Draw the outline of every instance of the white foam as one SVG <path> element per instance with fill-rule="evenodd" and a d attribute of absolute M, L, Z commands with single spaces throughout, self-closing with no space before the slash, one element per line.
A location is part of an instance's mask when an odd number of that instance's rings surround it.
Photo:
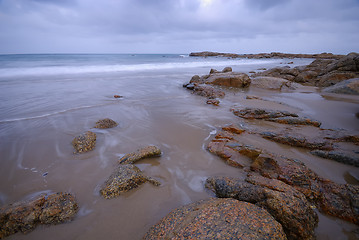
<path fill-rule="evenodd" d="M 72 74 L 95 73 L 109 73 L 113 72 L 134 71 L 164 70 L 167 69 L 191 68 L 204 67 L 217 67 L 230 66 L 249 65 L 259 63 L 263 64 L 273 62 L 273 60 L 259 60 L 238 59 L 234 60 L 214 61 L 195 61 L 181 62 L 161 63 L 157 63 L 124 65 L 120 64 L 106 65 L 96 65 L 74 66 L 54 66 L 23 68 L 6 68 L 0 69 L 0 77 L 28 76 L 47 75 L 61 75 Z"/>

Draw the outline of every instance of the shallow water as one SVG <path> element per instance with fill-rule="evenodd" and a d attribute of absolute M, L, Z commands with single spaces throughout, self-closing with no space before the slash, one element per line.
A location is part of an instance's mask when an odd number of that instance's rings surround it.
<path fill-rule="evenodd" d="M 354 116 L 359 110 L 359 97 L 337 96 L 324 96 L 314 88 L 288 93 L 256 89 L 232 90 L 222 101 L 220 107 L 205 105 L 205 98 L 193 95 L 181 86 L 195 74 L 206 74 L 211 67 L 220 69 L 230 64 L 235 71 L 248 72 L 263 67 L 281 66 L 289 60 L 256 60 L 240 61 L 225 59 L 169 58 L 175 56 L 156 56 L 156 59 L 146 58 L 124 64 L 125 60 L 116 68 L 114 62 L 120 61 L 118 56 L 100 62 L 102 55 L 93 58 L 85 64 L 83 60 L 78 60 L 69 68 L 69 57 L 51 61 L 38 57 L 39 64 L 22 58 L 21 63 L 8 62 L 0 73 L 0 205 L 22 200 L 43 192 L 53 192 L 66 191 L 75 194 L 81 209 L 73 222 L 53 226 L 38 226 L 32 233 L 12 235 L 9 239 L 140 239 L 151 226 L 176 207 L 213 196 L 202 186 L 208 176 L 243 176 L 242 171 L 229 166 L 206 150 L 206 144 L 221 126 L 233 122 L 250 128 L 252 123 L 238 118 L 228 110 L 234 106 L 258 106 L 289 110 L 322 121 L 324 128 L 342 128 L 352 131 L 359 131 L 359 119 Z M 148 145 L 157 145 L 163 152 L 161 157 L 142 160 L 136 164 L 147 175 L 157 179 L 163 184 L 157 187 L 147 183 L 117 198 L 108 200 L 99 195 L 99 187 L 109 176 L 116 166 L 116 161 L 125 154 Z M 301 160 L 320 175 L 339 183 L 354 182 L 349 176 L 359 176 L 358 168 L 312 156 L 302 149 L 291 148 L 259 138 L 251 137 L 249 142 Z M 320 214 L 320 222 L 316 231 L 318 239 L 355 239 L 356 235 L 350 232 L 359 228 L 351 224 Z M 96 150 L 83 154 L 73 154 L 72 139 L 88 129 L 97 134 Z M 117 128 L 102 130 L 93 128 L 97 120 L 109 117 L 119 123 Z M 259 96 L 271 101 L 245 100 L 246 94 Z M 274 124 L 257 122 L 255 127 L 270 128 Z M 309 64 L 310 60 L 297 59 L 294 65 Z M 123 95 L 122 99 L 112 98 L 116 94 Z"/>

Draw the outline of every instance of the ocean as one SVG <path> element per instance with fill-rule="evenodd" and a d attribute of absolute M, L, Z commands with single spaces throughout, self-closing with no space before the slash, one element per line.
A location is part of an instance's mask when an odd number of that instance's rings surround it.
<path fill-rule="evenodd" d="M 12 239 L 140 239 L 151 226 L 176 207 L 213 196 L 204 189 L 204 180 L 210 176 L 243 176 L 237 169 L 229 166 L 206 150 L 206 144 L 219 128 L 229 123 L 244 124 L 228 110 L 233 106 L 245 106 L 245 95 L 251 94 L 290 104 L 306 115 L 322 121 L 324 126 L 346 127 L 350 129 L 358 130 L 354 120 L 346 116 L 358 106 L 350 100 L 341 101 L 323 98 L 314 87 L 305 92 L 282 93 L 248 89 L 231 89 L 218 107 L 206 104 L 206 99 L 192 94 L 181 86 L 195 75 L 208 74 L 211 68 L 221 70 L 229 65 L 233 70 L 248 73 L 259 69 L 285 65 L 290 61 L 294 61 L 293 66 L 309 64 L 313 59 L 249 59 L 205 58 L 190 57 L 185 54 L 30 54 L 26 55 L 0 55 L 0 206 L 27 199 L 42 193 L 69 192 L 76 196 L 80 209 L 75 219 L 69 223 L 52 226 L 39 226 L 29 234 L 17 234 L 7 238 Z M 156 187 L 147 183 L 117 198 L 109 200 L 102 198 L 99 193 L 100 187 L 116 168 L 116 163 L 123 155 L 149 145 L 157 145 L 163 152 L 161 158 L 145 159 L 136 164 L 145 174 L 160 181 L 162 186 Z M 321 222 L 318 228 L 318 239 L 337 239 L 345 236 L 344 230 L 351 227 L 321 215 Z M 332 161 L 324 161 L 309 165 L 333 180 L 344 183 L 343 174 L 347 171 L 352 171 L 353 167 L 340 165 Z M 89 130 L 98 134 L 94 151 L 82 154 L 75 154 L 71 142 L 73 138 Z M 109 117 L 119 123 L 115 129 L 94 129 L 96 121 Z M 335 106 L 341 112 L 333 117 L 328 109 Z M 285 147 L 277 146 L 278 151 L 287 151 Z M 327 228 L 334 230 L 327 235 Z M 118 94 L 123 98 L 113 98 Z"/>

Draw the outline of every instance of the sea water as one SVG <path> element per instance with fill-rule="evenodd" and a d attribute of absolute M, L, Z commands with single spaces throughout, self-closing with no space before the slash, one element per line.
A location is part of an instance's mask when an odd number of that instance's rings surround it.
<path fill-rule="evenodd" d="M 301 113 L 316 117 L 324 124 L 355 129 L 355 119 L 345 116 L 357 107 L 355 102 L 324 99 L 315 89 L 308 92 L 285 93 L 239 89 L 230 89 L 219 107 L 207 105 L 205 98 L 195 95 L 181 86 L 195 75 L 208 74 L 211 68 L 220 70 L 229 65 L 233 70 L 247 73 L 260 69 L 286 65 L 290 61 L 294 61 L 293 66 L 309 64 L 312 59 L 251 59 L 197 58 L 181 54 L 40 54 L 36 55 L 0 55 L 0 206 L 27 199 L 42 193 L 69 192 L 76 196 L 80 209 L 73 222 L 52 226 L 40 226 L 27 235 L 17 234 L 8 238 L 15 239 L 140 239 L 151 226 L 176 207 L 213 196 L 203 188 L 205 179 L 211 176 L 224 176 L 245 177 L 238 169 L 229 166 L 206 150 L 206 145 L 221 126 L 229 123 L 242 124 L 229 110 L 233 105 L 244 106 L 246 94 L 256 94 L 279 102 L 290 103 Z M 136 164 L 145 174 L 160 181 L 162 186 L 156 187 L 147 183 L 117 198 L 108 200 L 99 195 L 99 188 L 115 169 L 120 157 L 148 145 L 157 145 L 163 152 L 161 157 L 142 160 Z M 354 172 L 353 168 L 331 161 L 325 160 L 308 164 L 321 174 L 337 182 L 346 183 L 341 174 L 349 171 Z M 342 238 L 351 226 L 322 216 L 317 239 L 329 239 Z M 82 154 L 75 154 L 71 142 L 78 135 L 89 130 L 98 134 L 94 151 Z M 94 129 L 96 121 L 109 117 L 119 123 L 118 127 L 110 129 Z M 335 105 L 342 114 L 335 114 L 322 109 Z M 285 147 L 273 143 L 273 150 L 288 151 Z M 308 155 L 298 151 L 298 158 Z M 332 229 L 328 235 L 325 229 Z M 118 94 L 123 98 L 113 98 Z"/>

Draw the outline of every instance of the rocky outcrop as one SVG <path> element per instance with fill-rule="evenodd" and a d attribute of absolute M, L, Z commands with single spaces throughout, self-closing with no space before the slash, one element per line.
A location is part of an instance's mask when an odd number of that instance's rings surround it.
<path fill-rule="evenodd" d="M 107 118 L 105 119 L 103 119 L 96 122 L 95 128 L 104 129 L 116 127 L 118 124 L 118 123 L 111 119 Z"/>
<path fill-rule="evenodd" d="M 213 199 L 203 200 L 175 209 L 162 219 L 155 225 L 151 227 L 144 237 L 144 239 L 221 239 L 287 239 L 280 224 L 265 210 L 257 206 L 247 202 L 243 202 L 233 199 Z"/>
<path fill-rule="evenodd" d="M 42 195 L 30 201 L 20 202 L 1 207 L 0 210 L 0 239 L 18 232 L 27 233 L 35 229 L 38 224 L 58 224 L 72 220 L 75 216 L 78 210 L 78 206 L 74 196 L 68 193 L 55 193 L 50 195 Z"/>
<path fill-rule="evenodd" d="M 225 95 L 224 91 L 215 88 L 211 86 L 201 85 L 189 83 L 190 84 L 184 84 L 183 86 L 192 91 L 192 93 L 193 93 L 200 96 L 206 97 L 210 99 L 221 98 L 223 98 Z"/>
<path fill-rule="evenodd" d="M 285 111 L 272 110 L 266 109 L 252 108 L 248 108 L 242 109 L 234 108 L 230 110 L 234 113 L 233 114 L 239 117 L 247 119 L 261 119 L 263 120 L 275 122 L 283 124 L 300 125 L 311 125 L 317 127 L 321 126 L 321 122 L 312 119 L 300 117 L 296 114 Z"/>
<path fill-rule="evenodd" d="M 242 201 L 250 202 L 267 210 L 283 227 L 288 239 L 315 239 L 314 234 L 314 230 L 318 222 L 318 217 L 304 195 L 290 186 L 278 180 L 265 178 L 256 174 L 252 174 L 246 179 L 245 183 L 242 179 L 237 178 L 221 177 L 211 177 L 206 180 L 206 187 L 214 192 L 217 197 L 224 198 L 230 197 Z"/>
<path fill-rule="evenodd" d="M 100 193 L 104 198 L 109 199 L 116 197 L 137 187 L 146 182 L 149 182 L 158 187 L 162 183 L 150 177 L 144 175 L 140 169 L 133 164 L 138 161 L 144 158 L 159 156 L 161 155 L 161 150 L 155 146 L 147 146 L 136 151 L 125 155 L 118 161 L 119 165 L 116 169 L 104 183 L 101 187 Z"/>
<path fill-rule="evenodd" d="M 259 76 L 254 78 L 251 81 L 251 86 L 256 86 L 254 87 L 272 90 L 294 90 L 300 87 L 301 87 L 301 85 L 297 83 L 293 82 L 290 81 L 282 78 L 274 77 Z"/>
<path fill-rule="evenodd" d="M 358 167 L 359 167 L 359 154 L 349 154 L 345 152 L 339 150 L 333 151 L 314 150 L 310 152 L 311 154 L 324 158 L 329 159 L 346 164 L 351 165 Z"/>
<path fill-rule="evenodd" d="M 337 59 L 343 56 L 344 55 L 335 55 L 331 53 L 309 54 L 294 54 L 286 53 L 274 52 L 270 53 L 248 54 L 241 54 L 225 53 L 211 52 L 205 51 L 203 52 L 193 52 L 188 56 L 195 57 L 218 57 L 239 58 L 252 58 L 256 59 L 265 58 L 309 58 L 330 59 Z"/>
<path fill-rule="evenodd" d="M 280 133 L 272 132 L 262 132 L 261 134 L 263 138 L 267 139 L 284 144 L 292 146 L 305 148 L 310 149 L 331 150 L 333 149 L 332 145 L 329 141 L 322 138 L 313 138 L 315 139 L 308 138 L 300 134 L 296 133 L 292 133 L 284 131 L 285 132 Z"/>
<path fill-rule="evenodd" d="M 100 193 L 104 198 L 109 199 L 116 197 L 135 188 L 148 181 L 156 186 L 160 186 L 160 182 L 144 175 L 139 168 L 131 164 L 120 164 L 117 168 L 105 182 L 101 188 Z"/>
<path fill-rule="evenodd" d="M 242 88 L 247 87 L 250 85 L 251 81 L 248 75 L 244 73 L 232 72 L 232 70 L 230 67 L 226 67 L 220 72 L 214 69 L 211 69 L 209 74 L 200 77 L 197 75 L 193 76 L 190 82 L 190 83 L 195 84 L 208 84 L 221 86 Z"/>
<path fill-rule="evenodd" d="M 354 78 L 356 79 L 351 79 L 343 81 L 340 82 L 330 87 L 325 88 L 321 91 L 325 92 L 332 93 L 348 94 L 355 95 L 359 95 L 359 78 Z"/>
<path fill-rule="evenodd" d="M 338 59 L 316 59 L 310 64 L 306 66 L 301 66 L 293 68 L 288 67 L 280 67 L 267 70 L 263 72 L 257 73 L 253 75 L 254 77 L 263 76 L 272 77 L 283 78 L 287 80 L 305 84 L 312 85 L 320 87 L 328 87 L 336 84 L 342 81 L 354 78 L 359 78 L 359 53 L 350 53 L 349 55 L 343 56 Z"/>
<path fill-rule="evenodd" d="M 132 164 L 144 158 L 160 156 L 162 152 L 161 151 L 158 147 L 154 146 L 149 146 L 142 148 L 137 150 L 137 151 L 124 155 L 119 161 L 120 164 Z"/>
<path fill-rule="evenodd" d="M 311 202 L 317 206 L 319 210 L 325 213 L 354 223 L 359 225 L 359 195 L 359 186 L 347 184 L 337 184 L 327 179 L 321 178 L 314 172 L 308 168 L 300 161 L 272 154 L 266 150 L 251 146 L 242 142 L 245 137 L 241 134 L 254 134 L 241 131 L 234 131 L 222 128 L 211 141 L 208 145 L 208 150 L 225 160 L 229 164 L 236 167 L 243 168 L 245 171 L 258 173 L 266 178 L 279 180 L 292 187 L 306 196 L 307 200 Z"/>
<path fill-rule="evenodd" d="M 85 132 L 85 133 L 78 136 L 73 139 L 72 144 L 75 149 L 75 153 L 84 153 L 92 150 L 95 148 L 96 140 L 96 134 L 90 131 Z"/>

